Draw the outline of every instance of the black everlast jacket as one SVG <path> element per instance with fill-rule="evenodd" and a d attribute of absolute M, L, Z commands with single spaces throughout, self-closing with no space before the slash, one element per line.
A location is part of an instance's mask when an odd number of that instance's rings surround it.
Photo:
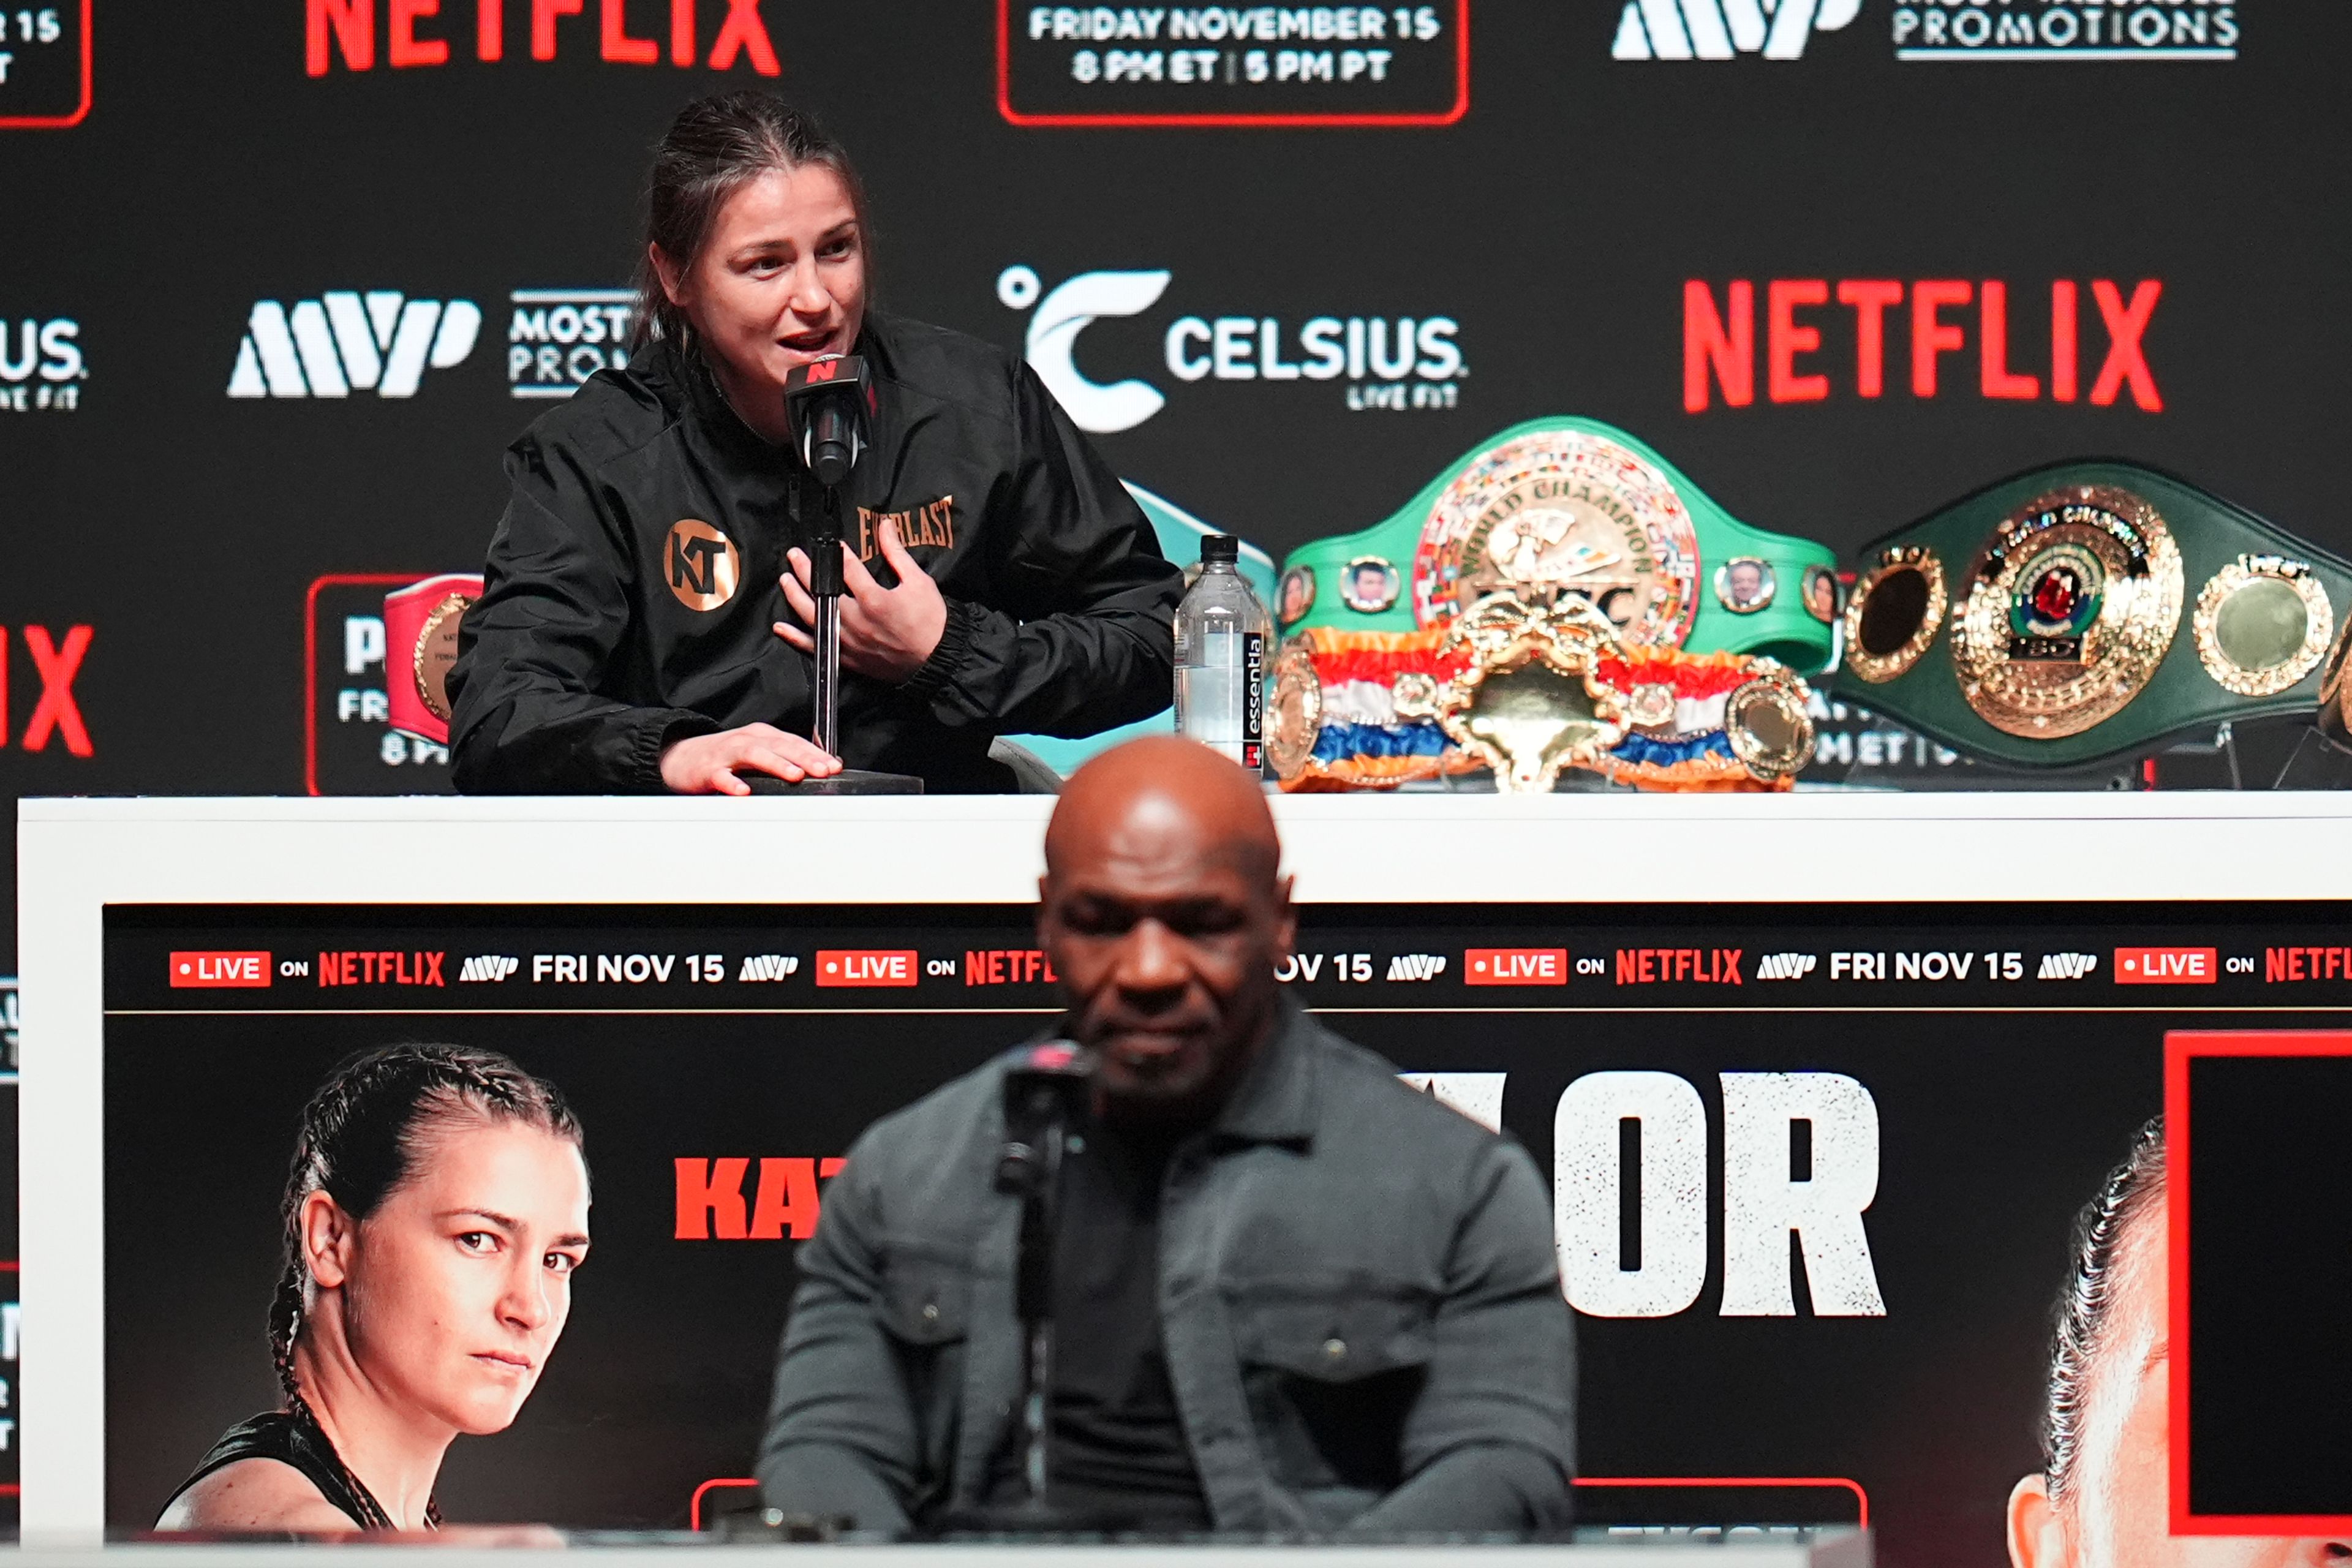
<path fill-rule="evenodd" d="M 468 793 L 626 793 L 660 791 L 659 755 L 670 742 L 761 721 L 804 736 L 812 725 L 813 661 L 772 633 L 789 616 L 779 584 L 788 547 L 807 547 L 823 494 L 793 453 L 766 442 L 735 415 L 698 358 L 658 343 L 624 372 L 602 371 L 518 439 L 505 459 L 513 493 L 488 552 L 484 595 L 463 617 L 458 658 L 449 678 L 455 783 Z M 845 765 L 920 775 L 933 793 L 1010 788 L 1010 771 L 986 760 L 991 739 L 1008 731 L 1080 736 L 1150 716 L 1171 700 L 1173 613 L 1182 584 L 1137 505 L 1027 366 L 980 340 L 920 323 L 869 314 L 857 345 L 877 379 L 871 443 L 845 488 L 843 534 L 886 585 L 896 582 L 874 536 L 887 516 L 947 598 L 947 626 L 929 662 L 898 686 L 844 671 L 839 728 Z"/>

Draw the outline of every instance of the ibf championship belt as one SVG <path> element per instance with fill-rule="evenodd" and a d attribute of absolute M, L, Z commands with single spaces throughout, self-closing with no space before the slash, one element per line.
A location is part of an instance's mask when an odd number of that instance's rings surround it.
<path fill-rule="evenodd" d="M 1313 541 L 1288 554 L 1277 590 L 1276 616 L 1284 631 L 1442 632 L 1477 604 L 1499 593 L 1532 607 L 1577 599 L 1601 613 L 1622 645 L 1764 656 L 1801 673 L 1827 669 L 1833 656 L 1839 595 L 1832 553 L 1809 542 L 1765 532 L 1737 521 L 1644 443 L 1598 421 L 1556 416 L 1514 426 L 1450 467 L 1389 520 L 1355 533 Z"/>
<path fill-rule="evenodd" d="M 1480 601 L 1443 631 L 1368 632 L 1311 628 L 1288 638 L 1277 658 L 1267 745 L 1282 788 L 1292 792 L 1383 787 L 1490 767 L 1503 793 L 1548 793 L 1564 767 L 1576 767 L 1637 788 L 1675 791 L 1785 790 L 1811 755 L 1813 738 L 1805 684 L 1770 659 L 1723 653 L 1703 655 L 1622 642 L 1614 625 L 1579 597 L 1538 606 L 1500 593 Z"/>
<path fill-rule="evenodd" d="M 2179 479 L 2135 463 L 2100 460 L 2064 463 L 2002 480 L 1865 548 L 1844 616 L 1845 659 L 1836 685 L 1845 698 L 1968 753 L 2011 766 L 2072 766 L 2126 753 L 2177 732 L 2269 714 L 2314 711 L 2319 702 L 2320 669 L 2352 591 L 2352 565 Z"/>

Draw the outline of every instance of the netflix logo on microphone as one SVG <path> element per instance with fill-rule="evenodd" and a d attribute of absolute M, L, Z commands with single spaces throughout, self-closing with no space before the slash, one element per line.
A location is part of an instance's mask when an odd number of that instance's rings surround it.
<path fill-rule="evenodd" d="M 2165 404 L 2147 343 L 2164 290 L 2160 279 L 2064 279 L 2029 283 L 1993 279 L 1809 279 L 1686 280 L 1683 293 L 1683 402 L 1685 412 L 1843 400 L 1979 398 L 1991 401 L 2077 403 L 2161 413 Z"/>

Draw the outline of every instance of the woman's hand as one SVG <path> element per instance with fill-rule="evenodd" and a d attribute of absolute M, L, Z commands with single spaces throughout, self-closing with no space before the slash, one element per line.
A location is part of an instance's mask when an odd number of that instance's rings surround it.
<path fill-rule="evenodd" d="M 854 671 L 894 683 L 905 680 L 924 665 L 943 637 L 947 616 L 946 602 L 927 573 L 904 547 L 895 521 L 884 520 L 877 531 L 878 548 L 899 579 L 897 588 L 885 589 L 845 544 L 844 593 L 840 605 L 843 664 Z M 811 561 L 797 547 L 787 553 L 792 571 L 780 580 L 790 609 L 808 628 L 814 626 L 815 605 L 809 588 Z M 815 651 L 812 631 L 781 621 L 773 625 L 774 633 L 803 652 Z"/>
<path fill-rule="evenodd" d="M 766 723 L 754 723 L 719 733 L 688 738 L 670 744 L 661 755 L 660 773 L 664 785 L 673 793 L 748 795 L 751 787 L 737 774 L 744 770 L 763 773 L 792 782 L 831 775 L 841 771 L 842 763 L 803 737 L 793 735 Z"/>

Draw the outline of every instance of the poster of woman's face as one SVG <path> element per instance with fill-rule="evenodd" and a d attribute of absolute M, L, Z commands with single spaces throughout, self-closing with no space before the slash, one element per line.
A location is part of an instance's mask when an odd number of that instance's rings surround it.
<path fill-rule="evenodd" d="M 343 1275 L 349 1300 L 363 1309 L 350 1315 L 354 1357 L 373 1384 L 403 1405 L 461 1433 L 487 1436 L 509 1426 L 540 1379 L 569 1318 L 572 1271 L 588 1252 L 590 1195 L 587 1173 L 576 1143 L 523 1122 L 467 1116 L 451 1119 L 433 1132 L 433 1157 L 355 1228 Z"/>

